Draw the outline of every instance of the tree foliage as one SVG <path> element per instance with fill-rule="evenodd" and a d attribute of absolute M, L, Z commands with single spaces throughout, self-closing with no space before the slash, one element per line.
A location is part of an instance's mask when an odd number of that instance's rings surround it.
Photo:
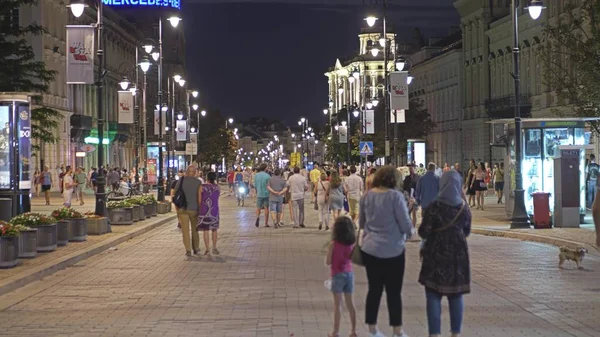
<path fill-rule="evenodd" d="M 224 156 L 228 164 L 232 163 L 235 158 L 235 150 L 237 146 L 237 142 L 231 129 L 225 129 L 225 120 L 218 110 L 208 112 L 206 117 L 201 119 L 199 135 L 198 161 L 204 164 L 220 164 Z"/>
<path fill-rule="evenodd" d="M 55 78 L 57 71 L 47 69 L 44 62 L 36 60 L 34 50 L 27 40 L 28 36 L 39 36 L 47 31 L 34 21 L 26 26 L 19 26 L 17 13 L 21 6 L 34 6 L 38 5 L 38 0 L 1 0 L 0 6 L 0 92 L 32 92 L 38 94 L 47 92 L 50 84 Z M 42 106 L 31 110 L 32 124 L 32 139 L 38 140 L 39 144 L 48 143 L 55 143 L 59 138 L 56 131 L 59 125 L 58 120 L 63 117 L 57 110 Z M 41 103 L 42 99 L 40 95 L 33 97 L 32 104 L 37 105 Z M 34 153 L 40 150 L 40 145 L 33 145 L 32 149 Z"/>
<path fill-rule="evenodd" d="M 563 13 L 556 24 L 547 25 L 544 29 L 547 39 L 538 51 L 538 55 L 542 61 L 544 72 L 543 83 L 556 93 L 560 105 L 570 105 L 575 115 L 579 117 L 600 117 L 600 69 L 599 65 L 600 59 L 600 0 L 581 0 L 578 8 L 573 1 L 565 1 Z M 596 132 L 600 131 L 598 122 L 591 122 L 592 126 Z M 560 115 L 560 111 L 555 112 Z"/>

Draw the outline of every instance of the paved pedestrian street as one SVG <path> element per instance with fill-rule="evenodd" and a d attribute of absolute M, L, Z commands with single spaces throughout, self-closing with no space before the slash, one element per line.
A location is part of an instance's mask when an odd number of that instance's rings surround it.
<path fill-rule="evenodd" d="M 332 325 L 332 297 L 323 284 L 330 273 L 323 263 L 324 249 L 330 234 L 315 230 L 316 213 L 307 201 L 308 229 L 292 229 L 290 225 L 280 229 L 254 227 L 254 209 L 249 206 L 237 208 L 232 197 L 222 197 L 219 256 L 185 257 L 180 233 L 175 222 L 163 226 L 43 279 L 0 297 L 0 336 L 112 336 L 309 337 L 326 336 Z M 472 293 L 466 297 L 463 336 L 507 337 L 600 336 L 600 258 L 592 256 L 584 261 L 585 270 L 576 270 L 574 264 L 566 263 L 567 270 L 558 270 L 558 249 L 552 246 L 503 238 L 473 235 L 469 240 L 472 265 Z M 407 267 L 403 292 L 403 315 L 408 336 L 427 336 L 424 290 L 417 282 L 419 268 L 418 243 L 412 241 L 408 246 Z M 359 336 L 367 336 L 363 321 L 367 285 L 364 270 L 357 268 L 355 299 L 359 322 Z M 380 313 L 380 329 L 389 336 L 390 331 L 384 299 Z M 444 304 L 443 331 L 449 336 L 448 310 Z M 349 334 L 349 323 L 344 312 L 341 337 Z"/>

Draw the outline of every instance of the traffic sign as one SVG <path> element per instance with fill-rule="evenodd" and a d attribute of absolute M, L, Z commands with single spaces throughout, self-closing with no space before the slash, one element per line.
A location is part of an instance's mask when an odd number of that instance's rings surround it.
<path fill-rule="evenodd" d="M 369 141 L 365 142 L 360 142 L 359 147 L 361 156 L 362 155 L 373 155 L 373 143 L 372 141 Z"/>
<path fill-rule="evenodd" d="M 293 167 L 291 168 L 298 166 L 299 168 L 301 161 L 301 155 L 299 152 L 295 152 L 290 154 L 290 167 Z"/>

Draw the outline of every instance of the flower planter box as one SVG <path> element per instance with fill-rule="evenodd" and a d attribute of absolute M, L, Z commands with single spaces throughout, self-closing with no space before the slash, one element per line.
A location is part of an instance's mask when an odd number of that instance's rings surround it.
<path fill-rule="evenodd" d="M 30 229 L 32 230 L 21 231 L 19 237 L 19 249 L 18 258 L 34 258 L 37 254 L 37 229 Z"/>
<path fill-rule="evenodd" d="M 0 237 L 0 268 L 12 268 L 16 266 L 18 262 L 19 242 L 19 236 L 7 236 L 5 237 Z"/>
<path fill-rule="evenodd" d="M 150 218 L 152 216 L 154 208 L 153 205 L 155 204 L 144 204 L 143 207 L 145 218 Z"/>
<path fill-rule="evenodd" d="M 139 205 L 134 205 L 133 208 L 133 221 L 136 222 L 140 221 L 145 219 L 145 215 L 144 211 L 143 206 Z"/>
<path fill-rule="evenodd" d="M 155 202 L 152 205 L 152 216 L 155 217 L 157 216 L 158 212 L 158 204 L 159 203 Z"/>
<path fill-rule="evenodd" d="M 87 240 L 87 234 L 88 230 L 87 225 L 87 218 L 78 218 L 76 219 L 69 219 L 69 241 L 76 242 L 82 242 Z"/>
<path fill-rule="evenodd" d="M 68 244 L 69 240 L 69 221 L 67 220 L 59 220 L 56 225 L 57 231 L 57 235 L 56 242 L 58 246 L 65 246 Z"/>
<path fill-rule="evenodd" d="M 47 225 L 37 226 L 37 252 L 50 252 L 56 250 L 57 246 L 57 226 L 58 225 L 54 224 Z"/>
<path fill-rule="evenodd" d="M 108 229 L 107 218 L 88 218 L 87 221 L 87 234 L 90 235 L 100 235 L 104 234 L 108 232 Z"/>
<path fill-rule="evenodd" d="M 157 213 L 160 214 L 166 214 L 168 211 L 168 203 L 166 202 L 161 202 L 157 204 Z"/>
<path fill-rule="evenodd" d="M 108 208 L 108 217 L 111 225 L 129 225 L 133 224 L 133 208 Z"/>

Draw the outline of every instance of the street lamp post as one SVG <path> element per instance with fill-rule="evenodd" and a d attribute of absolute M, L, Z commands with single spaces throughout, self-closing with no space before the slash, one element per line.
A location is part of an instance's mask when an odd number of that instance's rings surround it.
<path fill-rule="evenodd" d="M 530 228 L 529 217 L 525 205 L 522 172 L 522 125 L 520 107 L 520 85 L 519 56 L 520 50 L 519 46 L 518 29 L 518 14 L 519 0 L 512 0 L 511 9 L 511 13 L 513 24 L 513 72 L 512 76 L 514 81 L 515 105 L 514 109 L 515 115 L 515 154 L 516 158 L 515 177 L 515 185 L 514 195 L 515 199 L 511 223 L 511 228 Z M 539 17 L 544 7 L 541 1 L 533 0 L 528 8 L 531 18 L 535 20 Z"/>
<path fill-rule="evenodd" d="M 97 49 L 96 53 L 98 61 L 98 69 L 95 82 L 96 89 L 97 111 L 97 123 L 99 144 L 98 147 L 98 172 L 96 180 L 97 186 L 96 193 L 95 214 L 99 216 L 106 217 L 105 183 L 106 184 L 104 169 L 104 147 L 103 143 L 104 137 L 104 123 L 105 121 L 103 93 L 103 83 L 105 71 L 104 66 L 104 51 L 103 47 L 104 43 L 103 30 L 103 4 L 101 0 L 96 0 L 95 2 L 97 9 L 97 21 L 96 25 L 97 37 Z M 74 16 L 78 17 L 82 15 L 86 5 L 84 0 L 71 0 L 69 5 Z"/>

